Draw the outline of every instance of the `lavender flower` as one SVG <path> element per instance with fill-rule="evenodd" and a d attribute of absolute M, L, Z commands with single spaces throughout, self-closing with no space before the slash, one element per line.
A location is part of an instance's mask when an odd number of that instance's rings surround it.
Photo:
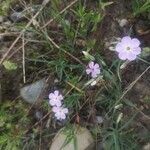
<path fill-rule="evenodd" d="M 92 78 L 96 78 L 100 73 L 100 68 L 99 64 L 95 63 L 95 65 L 93 61 L 91 63 L 90 61 L 87 67 L 86 72 L 87 74 L 91 74 L 91 76 Z"/>
<path fill-rule="evenodd" d="M 131 37 L 127 36 L 126 36 L 121 39 L 121 43 L 120 41 L 116 46 L 116 48 L 115 48 L 118 53 L 118 57 L 122 60 L 127 60 L 131 61 L 136 59 L 137 55 L 139 55 L 141 52 L 141 48 L 139 47 L 140 43 L 140 42 L 139 40 L 135 38 L 131 39 Z"/>
<path fill-rule="evenodd" d="M 63 107 L 56 107 L 56 106 L 52 108 L 52 110 L 55 114 L 55 116 L 58 120 L 62 120 L 66 119 L 66 114 L 68 113 L 68 109 Z"/>
<path fill-rule="evenodd" d="M 49 103 L 51 106 L 55 106 L 59 107 L 63 104 L 61 104 L 61 100 L 63 100 L 63 97 L 60 93 L 59 95 L 59 91 L 55 90 L 54 93 L 50 93 L 49 96 Z"/>

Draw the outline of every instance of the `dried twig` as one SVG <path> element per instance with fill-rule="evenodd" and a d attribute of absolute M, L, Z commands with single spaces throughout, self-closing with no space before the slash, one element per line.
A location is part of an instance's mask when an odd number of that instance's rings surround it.
<path fill-rule="evenodd" d="M 23 82 L 26 83 L 26 79 L 25 66 L 25 48 L 24 50 L 25 44 L 24 39 L 24 35 L 23 33 L 22 40 L 22 58 L 23 72 Z"/>
<path fill-rule="evenodd" d="M 50 0 L 44 0 L 42 5 L 38 12 L 33 16 L 26 26 L 21 32 L 15 40 L 7 51 L 4 55 L 0 61 L 0 65 L 1 65 L 8 55 L 12 49 L 16 44 L 21 37 L 29 26 L 30 26 L 35 19 L 43 9 L 49 1 Z"/>
<path fill-rule="evenodd" d="M 126 89 L 123 93 L 121 97 L 117 100 L 113 107 L 109 110 L 105 116 L 106 117 L 112 110 L 125 96 L 133 87 L 141 78 L 150 68 L 150 66 L 149 66 L 142 72 L 143 73 L 139 75 Z M 134 107 L 135 109 L 139 111 L 139 113 L 140 113 L 145 117 L 150 120 L 150 117 L 148 116 L 144 113 L 138 108 L 135 106 Z"/>
<path fill-rule="evenodd" d="M 58 49 L 62 51 L 69 56 L 75 60 L 82 65 L 84 66 L 86 65 L 77 58 L 70 53 L 65 50 L 60 48 L 59 45 L 58 45 L 47 35 L 48 40 Z"/>

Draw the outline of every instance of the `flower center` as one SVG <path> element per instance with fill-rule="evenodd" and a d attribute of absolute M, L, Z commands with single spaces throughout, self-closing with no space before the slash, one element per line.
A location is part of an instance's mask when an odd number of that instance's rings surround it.
<path fill-rule="evenodd" d="M 127 47 L 126 50 L 129 51 L 132 49 L 129 47 Z"/>
<path fill-rule="evenodd" d="M 94 69 L 94 68 L 91 69 L 93 73 Z"/>

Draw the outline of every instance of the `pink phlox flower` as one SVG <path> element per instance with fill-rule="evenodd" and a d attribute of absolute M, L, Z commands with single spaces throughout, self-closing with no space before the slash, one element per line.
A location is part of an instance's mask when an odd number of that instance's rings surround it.
<path fill-rule="evenodd" d="M 66 115 L 68 112 L 68 108 L 61 107 L 57 107 L 55 105 L 52 109 L 52 110 L 55 114 L 55 116 L 58 120 L 62 120 L 66 119 Z"/>
<path fill-rule="evenodd" d="M 139 47 L 140 45 L 140 41 L 136 38 L 130 39 L 132 38 L 128 36 L 124 36 L 126 37 L 123 37 L 119 43 L 117 43 L 116 48 L 115 48 L 118 53 L 118 57 L 122 60 L 127 60 L 131 61 L 136 59 L 137 55 L 139 55 L 141 52 L 141 48 Z"/>
<path fill-rule="evenodd" d="M 49 94 L 49 103 L 51 106 L 55 106 L 60 107 L 62 105 L 61 101 L 63 100 L 63 96 L 61 94 L 60 95 L 58 90 L 57 90 L 53 91 L 55 92 Z"/>
<path fill-rule="evenodd" d="M 100 68 L 99 64 L 95 63 L 92 61 L 90 62 L 89 63 L 87 67 L 86 72 L 86 73 L 91 75 L 92 78 L 96 78 L 100 73 Z"/>

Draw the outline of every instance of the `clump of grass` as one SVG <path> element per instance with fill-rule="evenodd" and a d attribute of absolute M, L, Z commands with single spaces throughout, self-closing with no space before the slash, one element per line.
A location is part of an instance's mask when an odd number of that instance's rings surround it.
<path fill-rule="evenodd" d="M 134 0 L 133 2 L 132 0 L 132 4 L 133 14 L 135 16 L 137 16 L 144 13 L 150 13 L 150 1 L 148 0 L 144 0 L 138 1 L 140 0 Z"/>
<path fill-rule="evenodd" d="M 0 138 L 0 148 L 1 150 L 3 149 L 12 150 L 16 150 L 21 148 L 22 142 L 23 133 L 28 125 L 29 123 L 29 118 L 25 115 L 27 115 L 26 112 L 25 105 L 24 105 L 20 102 L 14 102 L 12 103 L 6 102 L 1 105 L 0 114 L 0 129 L 1 133 Z"/>
<path fill-rule="evenodd" d="M 4 0 L 6 1 L 2 1 L 0 7 L 0 15 L 5 15 L 3 16 L 7 15 L 8 12 L 10 8 L 12 3 L 16 2 L 16 0 Z"/>

